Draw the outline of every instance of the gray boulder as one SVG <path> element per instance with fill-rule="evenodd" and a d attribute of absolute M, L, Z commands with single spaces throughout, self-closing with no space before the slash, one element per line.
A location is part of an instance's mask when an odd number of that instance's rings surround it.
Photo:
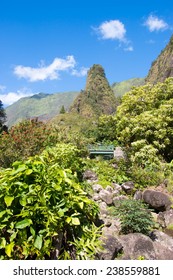
<path fill-rule="evenodd" d="M 122 160 L 120 159 L 126 160 L 126 156 L 124 152 L 121 147 L 116 147 L 114 151 L 114 157 L 117 161 Z"/>
<path fill-rule="evenodd" d="M 103 201 L 99 203 L 100 214 L 102 215 L 105 214 L 107 215 L 108 211 L 107 210 L 107 204 Z"/>
<path fill-rule="evenodd" d="M 156 255 L 156 259 L 161 260 L 173 260 L 173 238 L 166 234 L 166 233 L 156 230 L 152 233 L 151 239 L 152 238 L 155 250 Z"/>
<path fill-rule="evenodd" d="M 132 194 L 133 192 L 134 187 L 135 187 L 133 182 L 132 181 L 129 181 L 124 183 L 123 182 L 122 187 L 121 185 L 123 191 L 127 194 Z"/>
<path fill-rule="evenodd" d="M 106 203 L 107 205 L 111 205 L 113 202 L 113 197 L 112 193 L 111 193 L 108 191 L 103 189 L 103 190 L 100 191 L 99 194 L 100 199 Z"/>
<path fill-rule="evenodd" d="M 170 197 L 166 194 L 162 192 L 153 190 L 145 190 L 143 193 L 142 197 L 145 203 L 149 204 L 150 207 L 158 211 L 165 211 L 169 209 L 171 204 L 171 202 Z"/>
<path fill-rule="evenodd" d="M 149 237 L 139 233 L 129 233 L 131 234 L 124 235 L 119 238 L 120 243 L 123 245 L 123 255 L 121 259 L 126 260 L 134 260 L 140 258 L 138 257 L 143 257 L 147 260 L 152 260 L 156 259 L 156 255 L 153 242 Z"/>
<path fill-rule="evenodd" d="M 86 170 L 83 174 L 83 178 L 84 180 L 88 180 L 90 182 L 96 182 L 98 179 L 97 174 L 94 172 L 90 170 Z"/>
<path fill-rule="evenodd" d="M 142 191 L 136 191 L 133 198 L 136 200 L 142 200 Z"/>
<path fill-rule="evenodd" d="M 163 212 L 160 212 L 158 215 L 157 222 L 164 228 L 166 228 L 172 225 L 173 225 L 173 209 L 168 210 Z"/>
<path fill-rule="evenodd" d="M 97 193 L 99 193 L 99 191 L 103 189 L 101 185 L 99 184 L 94 184 L 92 187 L 93 191 Z"/>
<path fill-rule="evenodd" d="M 99 254 L 99 259 L 102 260 L 113 260 L 117 257 L 118 253 L 120 253 L 123 247 L 122 245 L 115 236 L 109 235 L 105 235 L 101 237 L 103 249 Z"/>

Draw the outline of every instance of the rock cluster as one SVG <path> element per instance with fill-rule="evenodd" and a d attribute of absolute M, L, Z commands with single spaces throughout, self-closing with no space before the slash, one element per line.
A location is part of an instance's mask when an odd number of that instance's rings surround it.
<path fill-rule="evenodd" d="M 138 259 L 143 258 L 149 260 L 173 260 L 173 209 L 171 209 L 172 200 L 172 196 L 163 191 L 152 189 L 147 189 L 144 191 L 135 191 L 133 182 L 125 182 L 121 185 L 114 183 L 104 188 L 99 184 L 97 182 L 97 175 L 91 171 L 88 170 L 84 175 L 85 179 L 91 184 L 93 192 L 92 195 L 92 199 L 98 203 L 100 210 L 99 218 L 103 226 L 101 239 L 103 243 L 103 249 L 97 258 L 104 260 L 112 260 L 116 258 L 125 260 L 130 259 Z M 129 195 L 133 196 L 133 199 L 144 201 L 148 206 L 154 210 L 153 216 L 158 226 L 158 229 L 153 231 L 149 236 L 139 233 L 131 233 L 124 235 L 120 234 L 121 228 L 121 224 L 118 217 L 113 217 L 109 212 L 109 206 L 115 206 L 121 199 L 128 199 Z"/>

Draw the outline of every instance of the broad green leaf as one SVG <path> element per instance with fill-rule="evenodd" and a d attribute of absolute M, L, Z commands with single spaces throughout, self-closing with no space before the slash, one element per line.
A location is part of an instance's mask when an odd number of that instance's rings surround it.
<path fill-rule="evenodd" d="M 9 205 L 10 207 L 13 200 L 14 200 L 14 196 L 5 196 L 4 199 L 5 203 L 8 208 Z"/>
<path fill-rule="evenodd" d="M 75 225 L 80 225 L 80 221 L 77 217 L 73 218 L 72 216 L 72 224 Z"/>
<path fill-rule="evenodd" d="M 30 229 L 30 233 L 31 231 L 32 236 L 35 236 L 35 231 L 31 225 Z"/>
<path fill-rule="evenodd" d="M 26 170 L 25 174 L 28 175 L 29 175 L 34 171 L 31 169 L 27 169 L 29 170 Z"/>
<path fill-rule="evenodd" d="M 5 252 L 9 258 L 10 256 L 11 258 L 11 252 L 12 254 L 13 248 L 15 243 L 13 242 L 11 242 L 11 243 L 5 246 Z"/>
<path fill-rule="evenodd" d="M 71 222 L 72 218 L 71 217 L 67 217 L 66 222 L 69 224 Z"/>
<path fill-rule="evenodd" d="M 26 196 L 22 196 L 24 197 L 21 197 L 19 201 L 21 205 L 22 206 L 26 206 L 27 200 L 26 201 Z"/>
<path fill-rule="evenodd" d="M 26 227 L 31 225 L 32 224 L 32 220 L 30 219 L 25 219 L 19 222 L 15 225 L 15 228 L 20 229 L 26 228 Z"/>
<path fill-rule="evenodd" d="M 16 171 L 15 169 L 11 174 L 12 175 L 14 176 L 15 175 L 20 172 L 24 171 L 26 169 L 26 165 L 22 164 L 24 165 L 19 166 Z"/>
<path fill-rule="evenodd" d="M 40 250 L 42 247 L 42 245 L 43 239 L 41 235 L 37 235 L 35 240 L 34 245 L 36 248 Z"/>
<path fill-rule="evenodd" d="M 14 182 L 14 184 L 19 186 L 23 186 L 23 182 Z"/>
<path fill-rule="evenodd" d="M 63 217 L 64 216 L 64 212 L 61 208 L 58 212 L 59 217 Z"/>
<path fill-rule="evenodd" d="M 84 202 L 80 202 L 81 203 L 78 203 L 79 206 L 82 210 L 84 206 Z"/>
<path fill-rule="evenodd" d="M 12 242 L 16 237 L 17 236 L 17 232 L 13 232 L 13 233 L 10 237 L 10 242 Z"/>
<path fill-rule="evenodd" d="M 0 249 L 5 248 L 6 244 L 6 240 L 3 236 L 0 240 Z"/>
<path fill-rule="evenodd" d="M 6 212 L 6 210 L 2 211 L 0 213 L 0 218 L 2 218 L 2 217 Z"/>

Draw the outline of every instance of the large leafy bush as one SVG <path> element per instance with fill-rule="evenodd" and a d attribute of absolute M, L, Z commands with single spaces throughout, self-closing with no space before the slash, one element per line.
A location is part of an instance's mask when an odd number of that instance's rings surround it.
<path fill-rule="evenodd" d="M 122 100 L 122 104 L 118 107 L 117 112 L 117 136 L 121 143 L 126 146 L 131 148 L 132 153 L 134 154 L 133 146 L 135 147 L 134 142 L 141 140 L 145 140 L 146 144 L 152 149 L 154 153 L 157 152 L 156 154 L 167 161 L 171 161 L 173 158 L 172 146 L 173 142 L 173 78 L 169 78 L 163 83 L 159 83 L 155 85 L 146 85 L 136 88 L 135 87 L 129 92 L 123 96 Z"/>
<path fill-rule="evenodd" d="M 93 201 L 88 198 L 86 193 L 78 182 L 78 178 L 73 166 L 72 162 L 73 158 L 78 171 L 80 168 L 80 160 L 77 162 L 77 150 L 73 146 L 61 144 L 52 149 L 50 148 L 45 151 L 39 156 L 31 157 L 27 161 L 23 162 L 18 161 L 14 163 L 12 168 L 5 169 L 0 171 L 0 259 L 50 259 L 54 258 L 71 259 L 92 259 L 97 250 L 99 243 L 98 239 L 99 231 L 93 224 L 98 212 L 98 208 Z M 85 241 L 82 247 L 82 237 Z M 72 169 L 70 168 L 72 163 Z"/>

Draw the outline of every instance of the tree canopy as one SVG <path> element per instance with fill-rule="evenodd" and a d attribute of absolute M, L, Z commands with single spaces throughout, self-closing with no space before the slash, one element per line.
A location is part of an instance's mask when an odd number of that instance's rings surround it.
<path fill-rule="evenodd" d="M 118 107 L 116 116 L 117 120 L 117 136 L 120 142 L 127 146 L 131 147 L 133 149 L 134 145 L 136 148 L 135 142 L 143 140 L 143 146 L 140 141 L 140 148 L 146 145 L 151 145 L 157 152 L 157 154 L 167 161 L 171 161 L 173 158 L 172 143 L 173 145 L 173 78 L 168 78 L 165 82 L 157 84 L 153 86 L 149 84 L 139 87 L 135 87 L 129 92 L 123 96 L 122 100 L 122 104 Z"/>
<path fill-rule="evenodd" d="M 2 101 L 0 99 L 0 134 L 2 132 L 4 123 L 5 123 L 6 119 L 6 115 L 3 105 Z"/>

